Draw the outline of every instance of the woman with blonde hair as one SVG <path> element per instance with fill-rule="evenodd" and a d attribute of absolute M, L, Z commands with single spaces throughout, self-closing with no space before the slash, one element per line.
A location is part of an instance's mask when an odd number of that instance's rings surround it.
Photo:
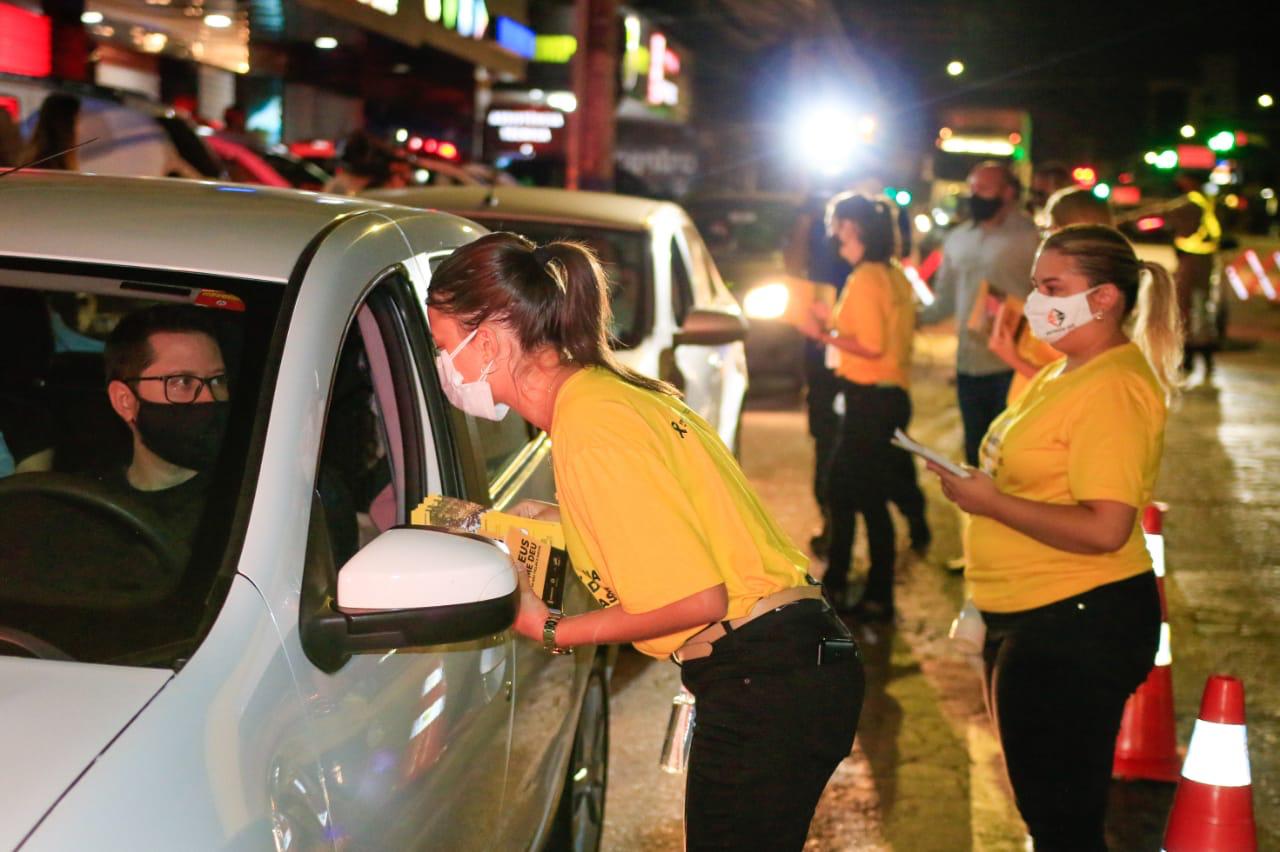
<path fill-rule="evenodd" d="M 1065 356 L 1041 369 L 1022 396 L 994 421 L 982 443 L 980 468 L 958 477 L 931 463 L 946 496 L 971 515 L 966 544 L 970 592 L 987 625 L 984 655 L 987 705 L 998 730 L 1018 806 L 1038 850 L 1106 850 L 1103 829 L 1114 746 L 1125 702 L 1150 671 L 1158 641 L 1161 607 L 1138 516 L 1151 497 L 1162 454 L 1167 403 L 1176 389 L 1182 334 L 1173 282 L 1162 266 L 1139 260 L 1128 242 L 1115 228 L 1076 224 L 1050 235 L 1039 248 L 1025 311 L 1032 331 Z M 1125 333 L 1127 318 L 1136 309 L 1132 340 Z"/>

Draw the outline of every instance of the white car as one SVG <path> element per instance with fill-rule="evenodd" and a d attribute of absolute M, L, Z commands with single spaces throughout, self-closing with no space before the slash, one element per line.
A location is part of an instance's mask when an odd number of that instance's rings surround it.
<path fill-rule="evenodd" d="M 562 238 L 582 241 L 594 248 L 610 277 L 614 328 L 620 360 L 642 373 L 666 379 L 682 389 L 690 406 L 712 424 L 729 447 L 738 450 L 738 434 L 748 378 L 744 346 L 746 325 L 737 302 L 728 291 L 691 218 L 675 203 L 614 194 L 507 186 L 378 190 L 368 196 L 414 207 L 438 209 L 462 215 L 495 231 L 513 231 L 540 243 Z"/>
<path fill-rule="evenodd" d="M 443 493 L 501 507 L 524 498 L 553 499 L 548 440 L 513 414 L 500 423 L 474 421 L 447 404 L 438 384 L 423 303 L 433 263 L 481 232 L 462 218 L 366 201 L 218 183 L 19 172 L 0 181 L 0 433 L 53 448 L 53 471 L 14 473 L 0 483 L 0 850 L 114 849 L 486 849 L 597 848 L 602 821 L 607 747 L 607 670 L 594 648 L 556 657 L 511 632 L 517 592 L 508 553 L 488 540 L 409 524 L 411 510 L 426 494 Z M 105 396 L 100 340 L 120 317 L 157 302 L 191 305 L 216 331 L 228 369 L 230 414 L 219 457 L 197 496 L 149 501 L 94 471 L 124 469 L 132 448 Z M 572 583 L 565 606 L 571 613 L 593 607 L 582 585 Z M 190 507 L 195 526 L 185 533 L 169 513 Z"/>

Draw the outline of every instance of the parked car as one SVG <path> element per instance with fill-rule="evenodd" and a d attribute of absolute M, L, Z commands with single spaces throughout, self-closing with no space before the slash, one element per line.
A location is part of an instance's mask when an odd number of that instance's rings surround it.
<path fill-rule="evenodd" d="M 81 170 L 100 174 L 221 178 L 225 172 L 223 164 L 198 136 L 192 122 L 168 108 L 140 94 L 103 87 L 0 74 L 0 99 L 11 99 L 17 103 L 19 120 L 24 136 L 30 138 L 40 107 L 47 95 L 58 92 L 74 95 L 81 100 L 76 142 L 89 142 L 78 151 Z"/>
<path fill-rule="evenodd" d="M 682 203 L 696 223 L 731 292 L 742 304 L 750 327 L 744 345 L 754 393 L 766 394 L 798 392 L 804 386 L 803 357 L 804 337 L 782 318 L 788 298 L 784 253 L 795 222 L 802 209 L 804 196 L 778 193 L 695 195 Z"/>
<path fill-rule="evenodd" d="M 747 366 L 742 344 L 745 328 L 740 309 L 727 289 L 691 218 L 675 203 L 612 194 L 510 186 L 373 191 L 368 196 L 411 206 L 438 209 L 464 216 L 492 230 L 514 231 L 540 243 L 556 239 L 580 240 L 594 249 L 610 277 L 614 335 L 622 362 L 643 373 L 669 380 L 683 389 L 688 404 L 712 424 L 729 447 L 737 449 L 739 426 L 747 384 Z"/>
<path fill-rule="evenodd" d="M 517 598 L 512 563 L 500 544 L 447 530 L 409 526 L 411 510 L 426 494 L 442 493 L 500 507 L 525 498 L 554 499 L 548 439 L 513 413 L 501 422 L 475 421 L 448 404 L 438 383 L 423 301 L 434 264 L 482 231 L 459 217 L 360 200 L 211 182 L 106 178 L 56 172 L 19 172 L 0 179 L 0 391 L 42 411 L 55 469 L 0 477 L 0 671 L 4 709 L 0 735 L 0 848 L 9 849 L 594 849 L 598 846 L 607 765 L 607 670 L 593 648 L 557 657 L 510 631 Z M 105 399 L 102 352 L 61 347 L 49 327 L 61 322 L 85 339 L 101 338 L 124 316 L 156 302 L 194 306 L 218 335 L 231 391 L 227 430 L 187 535 L 124 485 L 112 486 L 92 475 L 99 468 L 120 471 L 130 458 L 132 439 Z M 593 607 L 585 587 L 571 582 L 565 605 L 570 612 Z"/>

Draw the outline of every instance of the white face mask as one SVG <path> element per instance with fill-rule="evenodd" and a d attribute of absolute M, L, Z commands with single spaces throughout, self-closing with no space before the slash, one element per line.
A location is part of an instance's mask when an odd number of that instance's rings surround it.
<path fill-rule="evenodd" d="M 1043 295 L 1038 290 L 1030 293 L 1026 300 L 1024 314 L 1034 335 L 1045 342 L 1053 343 L 1070 332 L 1093 321 L 1094 315 L 1087 298 L 1092 289 L 1069 296 L 1057 297 Z"/>
<path fill-rule="evenodd" d="M 494 362 L 490 361 L 482 370 L 480 376 L 473 382 L 467 382 L 454 364 L 453 359 L 476 335 L 478 329 L 472 331 L 452 352 L 442 351 L 437 356 L 437 371 L 446 396 L 453 405 L 469 415 L 495 421 L 504 419 L 510 409 L 508 405 L 495 403 L 487 376 L 493 372 Z"/>

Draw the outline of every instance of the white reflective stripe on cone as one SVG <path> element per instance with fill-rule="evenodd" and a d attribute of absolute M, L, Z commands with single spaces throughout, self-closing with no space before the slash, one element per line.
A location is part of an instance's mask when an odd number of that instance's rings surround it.
<path fill-rule="evenodd" d="M 1247 745 L 1247 731 L 1245 725 L 1215 723 L 1197 719 L 1194 727 L 1186 758 L 1182 770 L 1182 776 L 1186 779 L 1207 785 L 1225 787 L 1242 787 L 1251 785 L 1251 779 Z"/>
<path fill-rule="evenodd" d="M 1160 636 L 1158 649 L 1154 661 L 1155 667 L 1170 666 L 1172 662 L 1171 647 L 1171 633 L 1168 623 L 1162 622 L 1160 630 Z"/>
<path fill-rule="evenodd" d="M 1144 532 L 1144 536 L 1147 549 L 1152 559 L 1153 571 L 1157 577 L 1165 577 L 1165 551 L 1164 542 L 1162 534 L 1153 534 Z"/>

